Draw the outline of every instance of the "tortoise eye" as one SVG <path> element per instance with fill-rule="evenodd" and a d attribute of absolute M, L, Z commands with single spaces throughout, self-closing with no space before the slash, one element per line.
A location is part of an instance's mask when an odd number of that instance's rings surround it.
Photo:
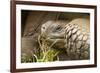
<path fill-rule="evenodd" d="M 55 32 L 60 32 L 62 28 L 63 27 L 59 26 L 57 27 L 52 31 Z"/>
<path fill-rule="evenodd" d="M 61 30 L 63 28 L 59 26 L 55 29 L 57 30 Z"/>

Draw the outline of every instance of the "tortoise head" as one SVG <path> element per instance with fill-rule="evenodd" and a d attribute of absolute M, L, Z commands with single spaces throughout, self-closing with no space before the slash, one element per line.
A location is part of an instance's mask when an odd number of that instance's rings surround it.
<path fill-rule="evenodd" d="M 64 48 L 65 42 L 64 43 L 65 39 L 65 36 L 64 38 L 65 34 L 65 28 L 64 28 L 67 22 L 68 21 L 56 21 L 50 20 L 52 21 L 48 21 L 41 26 L 41 36 L 45 38 L 46 38 L 49 43 L 54 43 L 56 40 L 56 43 L 54 47 L 55 47 L 58 48 L 56 47 L 60 48 Z"/>
<path fill-rule="evenodd" d="M 66 24 L 66 21 L 55 21 L 51 20 L 53 21 L 48 21 L 41 26 L 41 35 L 46 38 L 53 39 L 64 39 L 65 29 L 64 28 Z"/>

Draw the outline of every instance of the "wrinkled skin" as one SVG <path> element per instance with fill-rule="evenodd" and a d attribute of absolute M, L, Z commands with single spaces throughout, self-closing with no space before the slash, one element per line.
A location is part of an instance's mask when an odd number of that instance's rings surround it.
<path fill-rule="evenodd" d="M 48 21 L 42 25 L 41 29 L 41 33 L 42 37 L 46 38 L 48 41 L 49 42 L 54 43 L 52 42 L 57 41 L 55 45 L 54 46 L 55 48 L 60 49 L 65 49 L 67 53 L 67 54 L 69 57 L 69 59 L 89 59 L 89 46 L 90 48 L 89 41 L 89 34 L 90 30 L 89 25 L 90 25 L 89 20 L 88 18 L 79 18 L 75 19 L 71 21 L 59 21 L 61 20 L 57 21 Z"/>
<path fill-rule="evenodd" d="M 65 47 L 63 46 L 67 43 L 63 40 L 65 40 L 65 36 L 64 38 L 65 33 L 65 29 L 63 29 L 66 25 L 66 23 L 70 22 L 68 21 L 47 21 L 46 23 L 42 25 L 41 29 L 41 33 L 42 37 L 47 38 L 45 39 L 49 39 L 47 40 L 52 43 L 57 40 L 57 42 L 54 47 L 57 47 L 55 48 L 59 47 L 60 49 L 63 48 Z"/>

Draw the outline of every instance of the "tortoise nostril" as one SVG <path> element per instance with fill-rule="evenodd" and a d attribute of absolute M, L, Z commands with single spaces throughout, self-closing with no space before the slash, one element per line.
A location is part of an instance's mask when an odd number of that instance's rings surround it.
<path fill-rule="evenodd" d="M 44 29 L 45 29 L 45 27 L 41 27 Z"/>

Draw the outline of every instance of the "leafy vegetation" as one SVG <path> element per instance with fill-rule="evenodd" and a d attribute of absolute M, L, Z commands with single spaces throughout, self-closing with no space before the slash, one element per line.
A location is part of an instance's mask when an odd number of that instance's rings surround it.
<path fill-rule="evenodd" d="M 57 56 L 59 52 L 59 51 L 56 50 L 51 47 L 57 42 L 55 42 L 50 45 L 48 45 L 48 43 L 46 39 L 40 37 L 42 36 L 40 34 L 38 37 L 39 48 L 39 52 L 35 54 L 33 52 L 33 56 L 29 57 L 27 56 L 21 57 L 21 61 L 25 63 L 32 62 L 46 62 L 59 61 L 59 57 Z"/>

